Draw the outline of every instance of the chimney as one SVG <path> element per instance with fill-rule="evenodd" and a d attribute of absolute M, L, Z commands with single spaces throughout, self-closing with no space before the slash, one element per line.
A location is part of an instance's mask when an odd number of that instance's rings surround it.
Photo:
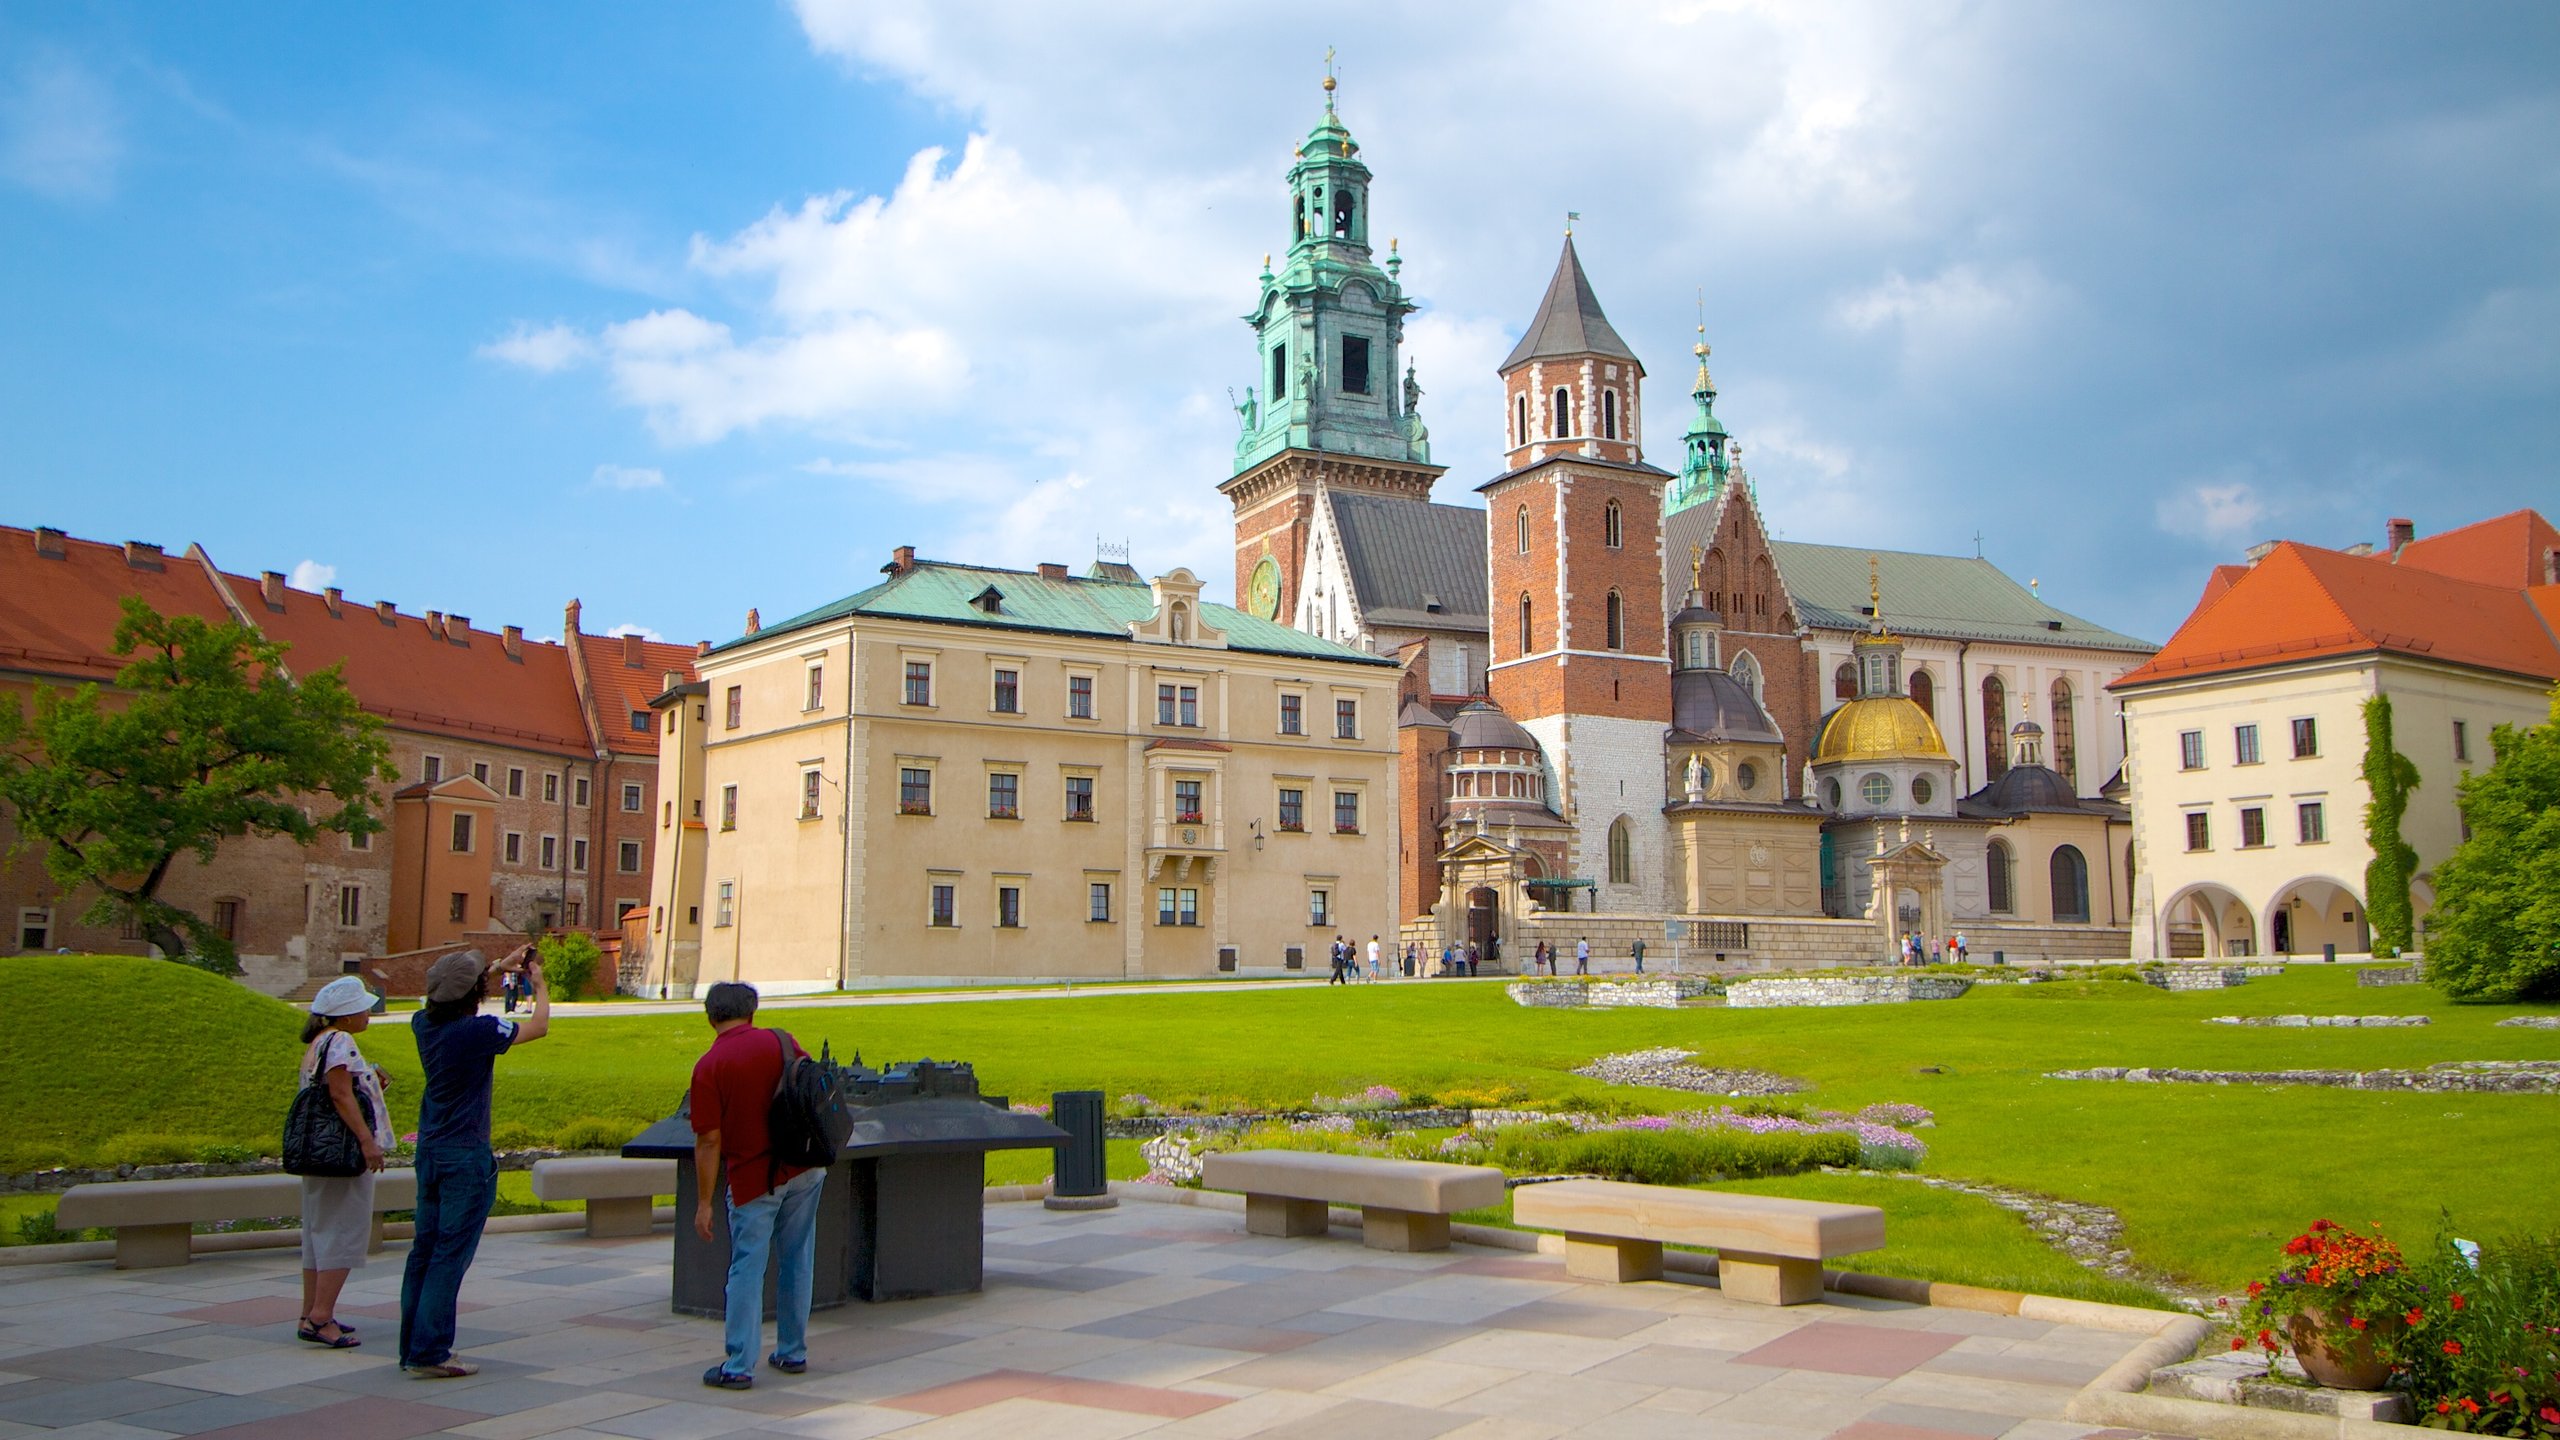
<path fill-rule="evenodd" d="M 883 572 L 895 576 L 902 576 L 916 568 L 915 547 L 912 545 L 903 545 L 893 549 L 891 562 L 883 568 Z"/>
<path fill-rule="evenodd" d="M 661 693 L 673 690 L 686 681 L 682 672 L 669 670 L 662 673 Z"/>
<path fill-rule="evenodd" d="M 697 658 L 706 657 L 711 648 L 711 643 L 706 639 L 697 641 L 694 652 Z"/>
<path fill-rule="evenodd" d="M 467 647 L 470 642 L 471 631 L 469 618 L 457 614 L 448 616 L 446 621 L 447 627 L 446 638 L 453 643 Z"/>
<path fill-rule="evenodd" d="M 56 528 L 39 526 L 33 531 L 35 552 L 39 558 L 58 559 L 66 558 L 65 534 Z"/>
<path fill-rule="evenodd" d="M 510 624 L 503 627 L 501 634 L 502 649 L 509 659 L 518 661 L 522 660 L 522 631 L 521 626 Z"/>
<path fill-rule="evenodd" d="M 2410 518 L 2394 517 L 2386 521 L 2387 550 L 2395 558 L 2404 546 L 2410 543 L 2415 537 L 2414 523 Z"/>
<path fill-rule="evenodd" d="M 575 638 L 580 632 L 582 606 L 579 600 L 572 598 L 565 607 L 563 636 L 564 642 L 574 642 Z"/>
<path fill-rule="evenodd" d="M 425 612 L 425 621 L 429 634 L 438 639 L 443 639 L 445 635 L 445 618 L 442 612 L 431 609 Z"/>
<path fill-rule="evenodd" d="M 158 571 L 165 569 L 162 547 L 149 542 L 127 541 L 124 547 L 126 562 L 131 568 Z"/>
<path fill-rule="evenodd" d="M 750 636 L 759 633 L 761 628 L 760 613 L 756 607 L 751 607 L 745 617 L 743 634 Z"/>
<path fill-rule="evenodd" d="M 260 589 L 265 606 L 272 612 L 282 612 L 285 607 L 285 577 L 282 572 L 267 570 L 261 572 Z"/>
<path fill-rule="evenodd" d="M 1037 567 L 1037 572 L 1044 580 L 1064 580 L 1068 578 L 1067 568 L 1063 563 L 1049 562 L 1040 562 Z"/>
<path fill-rule="evenodd" d="M 325 588 L 322 595 L 325 609 L 332 618 L 340 618 L 342 609 L 343 593 L 340 587 L 331 586 Z"/>
<path fill-rule="evenodd" d="M 2280 542 L 2270 540 L 2259 542 L 2249 547 L 2244 553 L 2244 559 L 2247 564 L 2253 566 L 2274 550 Z"/>
<path fill-rule="evenodd" d="M 394 602 L 379 599 L 374 605 L 374 609 L 380 622 L 386 626 L 397 626 L 397 614 Z"/>
<path fill-rule="evenodd" d="M 621 637 L 624 668 L 643 669 L 646 664 L 642 638 L 636 634 L 626 633 Z"/>

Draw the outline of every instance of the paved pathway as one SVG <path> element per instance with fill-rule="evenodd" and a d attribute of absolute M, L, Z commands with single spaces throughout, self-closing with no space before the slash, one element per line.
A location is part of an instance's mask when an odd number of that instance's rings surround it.
<path fill-rule="evenodd" d="M 1145 982 L 1099 982 L 1028 987 L 954 987 L 930 991 L 872 992 L 854 991 L 802 996 L 774 996 L 760 1000 L 759 1011 L 857 1006 L 921 1005 L 989 1001 L 1088 999 L 1136 995 L 1200 994 L 1322 987 L 1329 982 L 1320 976 L 1309 979 L 1279 979 L 1153 983 Z M 643 1001 L 619 1000 L 557 1005 L 555 1018 L 701 1013 L 699 1000 Z M 1458 984 L 1514 979 L 1518 977 L 1485 975 L 1477 978 L 1427 982 Z M 1399 978 L 1393 984 L 1421 984 L 1425 981 Z M 498 1013 L 492 1001 L 490 1013 Z"/>
<path fill-rule="evenodd" d="M 339 1354 L 294 1341 L 295 1251 L 214 1255 L 177 1269 L 118 1273 L 98 1263 L 11 1270 L 0 1288 L 0 1439 L 150 1440 L 169 1435 L 397 1440 L 439 1432 L 493 1440 L 935 1437 L 1119 1440 L 1119 1436 L 1465 1438 L 1714 1436 L 1729 1440 L 2126 1440 L 2059 1417 L 2075 1390 L 2137 1344 L 2138 1336 L 1850 1297 L 1782 1310 L 1733 1303 L 1696 1280 L 1609 1286 L 1570 1281 L 1555 1258 L 1462 1246 L 1437 1256 L 1373 1253 L 1352 1240 L 1249 1238 L 1234 1212 L 1129 1202 L 1112 1212 L 1056 1215 L 1030 1203 L 988 1206 L 988 1289 L 977 1295 L 821 1313 L 804 1377 L 763 1373 L 751 1393 L 707 1391 L 698 1376 L 719 1354 L 718 1324 L 668 1312 L 668 1235 L 610 1243 L 559 1232 L 489 1236 L 464 1292 L 463 1352 L 486 1368 L 469 1381 L 414 1381 L 392 1365 L 400 1248 L 355 1275 L 343 1310 L 367 1335 L 364 1348 Z"/>

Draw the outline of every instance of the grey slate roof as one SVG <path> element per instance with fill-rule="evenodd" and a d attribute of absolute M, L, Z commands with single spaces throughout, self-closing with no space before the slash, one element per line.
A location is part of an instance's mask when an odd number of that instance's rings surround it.
<path fill-rule="evenodd" d="M 1373 625 L 1485 632 L 1490 624 L 1487 594 L 1487 512 L 1481 509 L 1332 491 L 1329 498 L 1350 576 L 1367 621 Z"/>
<path fill-rule="evenodd" d="M 1634 361 L 1638 358 L 1607 320 L 1581 266 L 1569 233 L 1554 275 L 1531 324 L 1502 366 L 1504 371 L 1534 358 L 1597 354 Z"/>
<path fill-rule="evenodd" d="M 1783 581 L 1805 624 L 1817 629 L 1864 630 L 1869 626 L 1870 555 L 1877 559 L 1886 625 L 1892 630 L 1917 636 L 2151 653 L 2156 644 L 2103 627 L 2044 603 L 2037 595 L 1984 559 L 1772 540 L 1771 549 Z"/>

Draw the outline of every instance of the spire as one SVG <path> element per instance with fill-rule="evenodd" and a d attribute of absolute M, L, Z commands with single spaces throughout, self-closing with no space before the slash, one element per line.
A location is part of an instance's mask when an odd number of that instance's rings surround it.
<path fill-rule="evenodd" d="M 1704 325 L 1701 317 L 1693 353 L 1698 362 L 1695 386 L 1692 392 L 1695 408 L 1692 421 L 1684 436 L 1684 456 L 1681 476 L 1665 508 L 1668 514 L 1715 500 L 1722 492 L 1729 474 L 1728 433 L 1711 408 L 1716 394 L 1706 361 L 1712 349 L 1704 339 Z"/>
<path fill-rule="evenodd" d="M 1634 361 L 1638 358 L 1607 320 L 1578 259 L 1573 240 L 1568 231 L 1559 262 L 1536 315 L 1514 350 L 1500 368 L 1506 371 L 1538 358 L 1594 354 Z"/>

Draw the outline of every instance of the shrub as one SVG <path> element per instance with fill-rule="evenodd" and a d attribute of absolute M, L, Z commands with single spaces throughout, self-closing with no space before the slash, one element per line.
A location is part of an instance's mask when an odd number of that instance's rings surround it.
<path fill-rule="evenodd" d="M 593 936 L 581 931 L 565 931 L 545 935 L 538 941 L 538 954 L 555 999 L 566 1001 L 580 999 L 591 988 L 602 960 L 602 952 Z"/>
<path fill-rule="evenodd" d="M 1757 1134 L 1723 1129 L 1613 1129 L 1557 1133 L 1546 1127 L 1504 1127 L 1483 1138 L 1487 1161 L 1513 1174 L 1594 1173 L 1611 1179 L 1679 1186 L 1723 1178 L 1750 1178 L 1797 1173 L 1824 1165 L 1849 1166 L 1858 1162 L 1858 1140 L 1842 1132 Z"/>
<path fill-rule="evenodd" d="M 202 1145 L 191 1158 L 197 1163 L 209 1165 L 244 1164 L 261 1158 L 261 1150 L 256 1146 L 225 1142 L 216 1142 Z"/>
<path fill-rule="evenodd" d="M 2464 1250 L 2445 1237 L 2410 1265 L 2421 1295 L 2408 1312 L 2395 1356 L 2425 1425 L 2485 1434 L 2545 1437 L 2560 1435 L 2560 1236 L 2513 1237 Z"/>
<path fill-rule="evenodd" d="M 194 1162 L 205 1149 L 223 1143 L 204 1136 L 181 1136 L 141 1133 L 111 1137 L 98 1146 L 96 1153 L 101 1167 L 165 1165 Z"/>
<path fill-rule="evenodd" d="M 552 1144 L 563 1150 L 617 1150 L 653 1122 L 622 1118 L 578 1117 L 563 1124 L 552 1136 Z"/>

